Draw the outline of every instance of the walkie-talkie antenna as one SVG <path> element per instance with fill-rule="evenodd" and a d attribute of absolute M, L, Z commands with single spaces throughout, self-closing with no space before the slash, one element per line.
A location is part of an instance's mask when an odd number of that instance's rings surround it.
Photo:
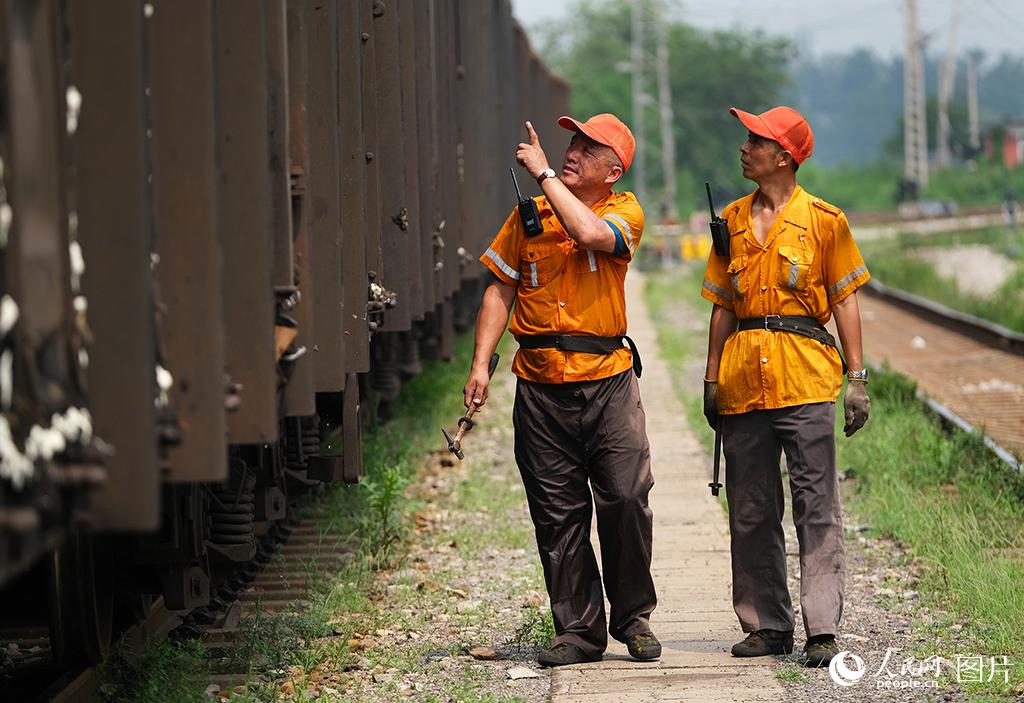
<path fill-rule="evenodd" d="M 510 166 L 510 173 L 512 177 L 517 194 L 518 200 L 521 202 L 523 199 L 521 193 L 514 171 L 514 169 Z"/>
<path fill-rule="evenodd" d="M 709 182 L 705 182 L 706 189 L 711 217 L 709 225 L 714 250 L 716 254 L 722 256 L 729 255 L 730 247 L 730 233 L 727 221 L 716 214 Z"/>

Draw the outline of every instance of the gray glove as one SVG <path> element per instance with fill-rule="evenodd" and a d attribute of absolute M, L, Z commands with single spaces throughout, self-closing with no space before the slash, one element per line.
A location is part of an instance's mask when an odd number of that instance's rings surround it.
<path fill-rule="evenodd" d="M 851 436 L 865 424 L 868 418 L 870 407 L 870 399 L 866 392 L 866 383 L 861 381 L 849 381 L 847 387 L 844 399 L 845 425 L 844 432 L 847 437 Z"/>
<path fill-rule="evenodd" d="M 704 389 L 703 412 L 711 428 L 717 432 L 719 416 L 717 403 L 718 381 L 712 381 L 704 380 Z"/>

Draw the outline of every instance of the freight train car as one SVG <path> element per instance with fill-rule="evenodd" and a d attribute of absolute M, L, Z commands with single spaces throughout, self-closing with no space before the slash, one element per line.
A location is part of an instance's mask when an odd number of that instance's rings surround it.
<path fill-rule="evenodd" d="M 482 285 L 477 257 L 514 204 L 507 171 L 525 119 L 548 126 L 567 109 L 568 89 L 533 53 L 506 0 L 6 0 L 0 4 L 0 589 L 0 630 L 45 631 L 44 664 L 68 665 L 101 658 L 116 632 L 158 600 L 175 612 L 203 607 L 257 551 L 260 539 L 285 518 L 296 495 L 320 482 L 359 480 L 361 417 L 386 410 L 423 357 L 448 358 L 456 330 L 469 326 Z"/>

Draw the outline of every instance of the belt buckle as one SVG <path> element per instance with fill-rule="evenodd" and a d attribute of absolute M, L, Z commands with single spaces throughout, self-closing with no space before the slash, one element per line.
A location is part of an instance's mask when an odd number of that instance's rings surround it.
<path fill-rule="evenodd" d="M 554 335 L 554 348 L 557 350 L 562 350 L 562 335 Z"/>
<path fill-rule="evenodd" d="M 769 330 L 768 323 L 769 318 L 778 318 L 781 320 L 782 315 L 766 315 L 764 319 L 764 328 L 766 331 Z"/>

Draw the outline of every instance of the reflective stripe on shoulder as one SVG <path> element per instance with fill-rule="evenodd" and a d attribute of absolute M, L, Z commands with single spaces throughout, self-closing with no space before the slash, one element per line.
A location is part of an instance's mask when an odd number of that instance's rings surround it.
<path fill-rule="evenodd" d="M 732 301 L 732 292 L 717 285 L 706 278 L 703 283 L 703 288 L 724 299 Z"/>
<path fill-rule="evenodd" d="M 509 266 L 494 249 L 489 246 L 483 255 L 495 263 L 502 272 L 514 280 L 519 280 L 520 274 L 518 271 Z"/>

